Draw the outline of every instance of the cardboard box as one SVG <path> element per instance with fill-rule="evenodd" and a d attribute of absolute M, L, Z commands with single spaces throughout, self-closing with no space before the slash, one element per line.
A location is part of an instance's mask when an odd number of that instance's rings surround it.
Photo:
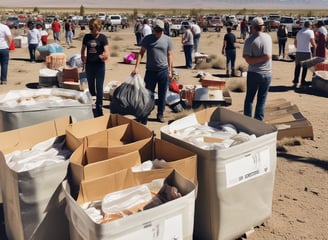
<path fill-rule="evenodd" d="M 72 154 L 70 167 L 72 178 L 72 186 L 75 193 L 79 189 L 79 185 L 82 179 L 84 179 L 84 170 L 86 165 L 91 162 L 97 162 L 119 156 L 136 151 L 139 151 L 141 155 L 151 157 L 151 152 L 154 133 L 144 126 L 134 121 L 130 121 L 130 123 L 120 125 L 92 134 L 86 136 L 82 138 L 84 149 L 79 148 Z M 78 140 L 82 140 L 81 139 L 66 135 L 68 138 L 73 138 L 73 142 L 77 145 Z M 97 154 L 89 153 L 92 151 Z"/>
<path fill-rule="evenodd" d="M 102 239 L 122 239 L 126 240 L 145 239 L 156 239 L 160 240 L 169 239 L 192 239 L 195 196 L 195 185 L 181 176 L 178 172 L 167 169 L 162 169 L 155 174 L 135 173 L 125 170 L 95 180 L 83 182 L 81 187 L 83 195 L 79 198 L 81 201 L 77 202 L 71 197 L 67 182 L 63 182 L 63 187 L 67 202 L 67 207 L 66 211 L 68 219 L 70 223 L 71 240 Z M 83 202 L 102 199 L 106 194 L 142 184 L 148 183 L 155 179 L 164 178 L 166 183 L 177 187 L 182 194 L 182 197 L 171 201 L 154 208 L 139 212 L 123 218 L 104 224 L 99 224 L 94 222 L 90 218 L 78 204 Z"/>
<path fill-rule="evenodd" d="M 210 76 L 206 76 L 201 79 L 201 83 L 202 87 L 214 87 L 221 90 L 225 89 L 226 80 L 216 77 Z"/>
<path fill-rule="evenodd" d="M 47 68 L 52 69 L 60 69 L 65 67 L 66 65 L 66 57 L 65 53 L 61 53 L 60 52 L 56 53 L 52 53 L 48 56 L 46 56 L 46 60 L 45 61 Z"/>
<path fill-rule="evenodd" d="M 278 129 L 277 139 L 279 140 L 283 138 L 290 137 L 295 137 L 299 136 L 300 137 L 313 139 L 314 135 L 313 128 L 311 124 L 301 113 L 298 107 L 285 99 L 280 99 L 274 100 L 269 101 L 266 107 L 265 116 L 264 122 L 272 125 Z"/>
<path fill-rule="evenodd" d="M 195 108 L 199 107 L 199 105 L 211 106 L 212 105 L 228 106 L 232 104 L 232 99 L 228 90 L 222 90 L 210 87 L 197 87 L 195 90 L 195 96 L 193 102 L 193 108 Z"/>
<path fill-rule="evenodd" d="M 93 118 L 92 105 L 91 97 L 89 93 L 57 88 L 42 88 L 40 89 L 12 90 L 0 96 L 0 131 L 6 131 L 20 128 L 32 125 L 69 115 L 73 117 L 74 121 L 79 121 Z M 61 101 L 67 99 L 71 99 L 73 101 Z M 62 100 L 54 100 L 57 98 Z"/>
<path fill-rule="evenodd" d="M 159 160 L 163 159 L 167 162 L 168 168 L 173 168 L 197 186 L 197 158 L 195 154 L 187 150 L 166 141 L 158 139 L 154 139 L 153 143 L 146 145 L 142 151 L 134 151 L 111 158 L 110 153 L 111 149 L 106 147 L 90 147 L 84 148 L 81 146 L 73 153 L 70 159 L 70 169 L 72 180 L 71 187 L 74 192 L 78 191 L 80 184 L 83 180 L 90 180 L 116 172 L 124 169 L 128 169 L 141 164 L 145 161 L 157 159 Z"/>
<path fill-rule="evenodd" d="M 42 167 L 27 171 L 17 172 L 11 169 L 7 164 L 5 158 L 5 154 L 18 150 L 28 149 L 37 144 L 48 139 L 58 136 L 64 136 L 67 125 L 71 123 L 71 118 L 67 116 L 35 125 L 10 131 L 0 133 L 0 172 L 0 181 L 3 200 L 5 225 L 8 238 L 17 240 L 32 239 L 69 239 L 69 234 L 68 223 L 65 214 L 65 201 L 60 195 L 60 184 L 66 176 L 69 161 L 64 161 L 60 163 Z"/>
<path fill-rule="evenodd" d="M 106 115 L 100 117 L 94 118 L 92 118 L 74 123 L 69 125 L 66 130 L 66 137 L 70 140 L 67 142 L 72 142 L 70 138 L 82 140 L 85 137 L 110 128 L 121 125 L 130 123 L 133 119 L 134 118 L 129 118 L 128 116 L 124 116 L 117 114 L 104 114 Z M 71 147 L 75 148 L 79 146 L 71 146 Z"/>
<path fill-rule="evenodd" d="M 221 107 L 217 108 L 208 108 L 198 112 L 191 114 L 168 125 L 161 128 L 161 139 L 166 140 L 189 150 L 197 154 L 198 162 L 198 192 L 195 206 L 194 231 L 194 239 L 211 239 L 215 240 L 228 239 L 236 239 L 255 226 L 259 226 L 271 216 L 272 210 L 272 201 L 276 163 L 276 142 L 277 130 L 272 126 Z M 256 134 L 256 139 L 224 149 L 219 149 L 205 150 L 195 145 L 177 138 L 171 135 L 175 130 L 198 124 L 204 124 L 210 121 L 218 121 L 232 124 L 240 131 L 250 134 Z"/>

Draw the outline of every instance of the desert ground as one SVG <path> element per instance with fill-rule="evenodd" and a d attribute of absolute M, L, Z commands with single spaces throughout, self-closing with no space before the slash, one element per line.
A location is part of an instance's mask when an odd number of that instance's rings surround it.
<path fill-rule="evenodd" d="M 288 61 L 273 61 L 273 76 L 270 91 L 268 95 L 268 101 L 276 99 L 283 98 L 298 106 L 301 112 L 312 124 L 314 133 L 314 139 L 293 138 L 278 142 L 277 161 L 273 199 L 272 216 L 261 226 L 254 228 L 254 232 L 247 237 L 251 240 L 266 240 L 271 239 L 284 240 L 315 239 L 319 240 L 328 239 L 328 154 L 327 148 L 328 136 L 328 123 L 327 112 L 328 100 L 327 96 L 310 87 L 306 89 L 292 89 L 294 62 Z M 111 56 L 106 68 L 106 84 L 112 81 L 126 81 L 134 66 L 122 63 L 123 57 L 133 51 L 138 51 L 132 27 L 114 32 L 103 31 L 109 38 Z M 26 89 L 26 83 L 38 83 L 39 70 L 46 67 L 44 62 L 30 63 L 28 49 L 25 47 L 16 49 L 10 53 L 11 60 L 9 65 L 8 84 L 0 86 L 0 93 L 4 94 L 13 89 Z M 179 84 L 199 84 L 198 72 L 203 71 L 225 79 L 227 88 L 236 84 L 245 85 L 246 77 L 225 78 L 225 69 L 210 68 L 189 70 L 184 68 L 185 63 L 179 36 L 172 39 L 174 46 L 174 68 L 180 75 Z M 220 32 L 205 32 L 201 35 L 199 48 L 201 52 L 212 56 L 216 56 L 219 61 L 225 61 L 221 53 L 225 28 Z M 166 123 L 160 123 L 153 121 L 149 121 L 147 126 L 155 131 L 156 136 L 160 138 L 160 128 L 172 120 L 188 114 L 193 110 L 186 110 L 181 113 L 173 113 L 167 106 L 165 114 Z M 65 42 L 62 34 L 62 45 L 67 58 L 80 52 L 82 34 L 78 28 L 71 49 L 66 48 Z M 243 110 L 244 91 L 237 92 L 229 90 L 233 103 L 225 108 L 239 112 Z M 242 56 L 243 43 L 239 36 L 239 31 L 234 31 L 237 37 L 237 65 L 246 64 Z M 272 32 L 273 46 L 273 54 L 278 54 L 278 46 L 275 32 Z M 313 72 L 309 71 L 307 80 L 311 81 Z M 49 43 L 53 42 L 51 30 L 49 32 Z M 143 76 L 145 64 L 142 64 L 140 72 Z M 14 36 L 25 34 L 14 30 Z M 287 45 L 293 43 L 293 39 L 289 38 Z M 104 112 L 108 114 L 109 108 L 105 108 Z M 156 109 L 151 116 L 156 116 Z"/>

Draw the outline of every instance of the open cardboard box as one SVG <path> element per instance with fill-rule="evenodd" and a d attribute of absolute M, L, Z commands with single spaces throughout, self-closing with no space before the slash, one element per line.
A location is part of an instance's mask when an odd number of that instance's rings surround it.
<path fill-rule="evenodd" d="M 55 164 L 21 172 L 17 172 L 11 169 L 6 162 L 5 155 L 14 151 L 29 149 L 39 143 L 54 137 L 65 135 L 65 128 L 73 122 L 70 117 L 66 116 L 34 125 L 5 132 L 0 133 L 1 148 L 0 157 L 0 181 L 3 199 L 4 213 L 6 232 L 9 239 L 15 239 L 19 240 L 28 239 L 69 239 L 68 224 L 65 214 L 65 202 L 59 195 L 58 189 L 66 176 L 69 161 L 65 161 Z M 79 145 L 75 142 L 73 145 Z M 79 142 L 80 146 L 83 143 Z"/>
<path fill-rule="evenodd" d="M 298 136 L 300 137 L 313 139 L 314 135 L 312 126 L 310 122 L 304 117 L 297 106 L 297 105 L 291 103 L 285 99 L 278 99 L 269 101 L 266 106 L 265 117 L 264 121 L 268 124 L 270 124 L 274 126 L 278 129 L 277 138 L 279 140 L 286 137 L 294 137 Z"/>
<path fill-rule="evenodd" d="M 65 193 L 67 204 L 67 216 L 70 223 L 70 236 L 72 240 L 83 239 L 123 239 L 127 240 L 144 239 L 152 239 L 155 231 L 157 239 L 173 239 L 174 237 L 180 239 L 192 239 L 195 196 L 195 185 L 182 176 L 177 171 L 170 169 L 161 169 L 151 174 L 144 172 L 133 173 L 127 169 L 99 178 L 82 182 L 78 202 L 71 197 L 69 186 L 65 180 L 62 185 Z M 100 224 L 93 221 L 79 205 L 83 203 L 96 200 L 101 200 L 106 194 L 122 190 L 127 188 L 149 183 L 158 179 L 166 179 L 163 181 L 171 186 L 176 186 L 182 197 L 176 199 L 165 203 L 153 208 L 139 212 L 111 222 Z"/>
<path fill-rule="evenodd" d="M 185 149 L 163 140 L 159 139 L 154 139 L 152 144 L 147 144 L 141 149 L 122 154 L 112 158 L 110 152 L 111 151 L 110 147 L 90 147 L 84 148 L 81 146 L 75 151 L 70 159 L 70 175 L 72 178 L 71 186 L 74 190 L 74 192 L 78 191 L 80 184 L 83 180 L 88 180 L 97 178 L 103 176 L 125 169 L 131 168 L 138 165 L 147 160 L 162 159 L 166 161 L 168 168 L 174 168 L 185 177 L 197 185 L 197 156 L 193 153 Z"/>
<path fill-rule="evenodd" d="M 95 134 L 96 133 L 119 125 L 126 124 L 130 123 L 133 119 L 126 116 L 124 116 L 117 114 L 106 114 L 106 115 L 99 117 L 77 122 L 74 123 L 69 125 L 66 129 L 66 137 L 69 141 L 68 140 L 69 143 L 71 139 L 78 139 L 82 141 L 83 138 L 89 135 Z M 77 146 L 71 146 L 74 147 L 79 147 Z"/>

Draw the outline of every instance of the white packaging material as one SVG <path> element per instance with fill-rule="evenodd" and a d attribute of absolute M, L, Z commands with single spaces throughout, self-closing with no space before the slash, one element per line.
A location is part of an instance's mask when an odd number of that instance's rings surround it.
<path fill-rule="evenodd" d="M 93 118 L 91 94 L 87 91 L 83 92 L 72 90 L 57 88 L 42 88 L 40 89 L 16 90 L 12 90 L 0 96 L 0 131 L 6 131 L 15 129 L 35 124 L 68 115 L 71 115 L 74 121 L 86 120 L 92 118 Z"/>

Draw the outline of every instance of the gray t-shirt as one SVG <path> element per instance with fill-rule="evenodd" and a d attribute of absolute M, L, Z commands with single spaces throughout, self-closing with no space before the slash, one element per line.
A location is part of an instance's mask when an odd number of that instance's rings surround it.
<path fill-rule="evenodd" d="M 173 47 L 173 45 L 169 36 L 162 34 L 162 36 L 158 39 L 156 38 L 154 34 L 149 34 L 151 35 L 148 35 L 143 39 L 141 43 L 142 47 L 145 47 L 147 51 L 146 69 L 150 71 L 160 71 L 168 68 L 168 64 L 167 53 L 168 51 L 172 51 Z"/>
<path fill-rule="evenodd" d="M 265 55 L 272 55 L 272 40 L 270 36 L 270 35 L 261 32 L 257 35 L 251 35 L 245 42 L 244 48 L 243 51 L 243 55 L 248 55 L 254 57 L 259 57 Z M 272 70 L 272 63 L 271 58 L 269 61 L 263 62 L 256 64 L 249 64 L 248 71 L 266 75 L 267 74 L 271 74 Z"/>

